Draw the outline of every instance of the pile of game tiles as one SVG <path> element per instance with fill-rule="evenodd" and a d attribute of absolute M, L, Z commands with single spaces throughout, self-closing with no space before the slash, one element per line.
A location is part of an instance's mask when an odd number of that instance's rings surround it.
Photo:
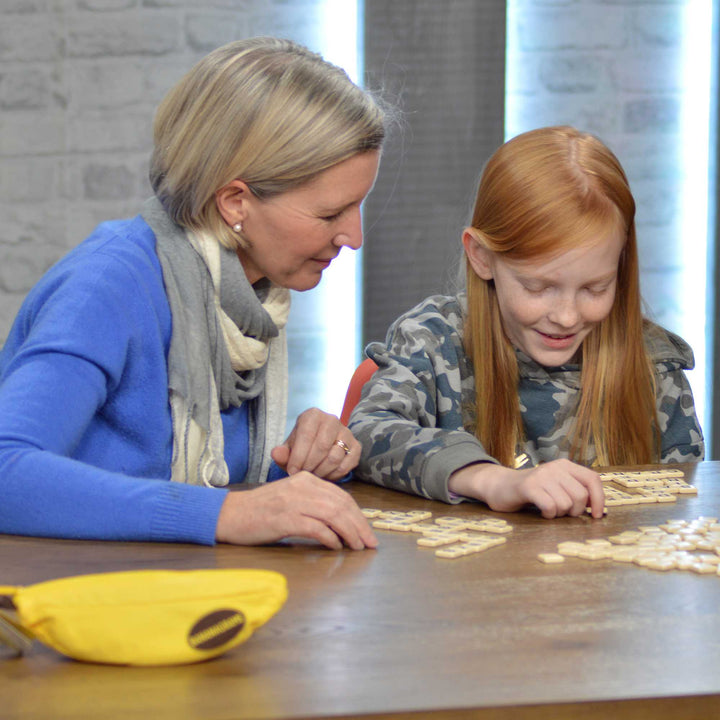
<path fill-rule="evenodd" d="M 604 484 L 605 500 L 605 507 L 624 505 L 632 505 L 650 503 L 675 502 L 680 494 L 697 495 L 697 488 L 684 480 L 684 473 L 680 470 L 668 468 L 667 469 L 645 470 L 601 473 L 601 478 Z"/>
<path fill-rule="evenodd" d="M 561 563 L 568 557 L 594 561 L 608 559 L 616 562 L 633 563 L 638 566 L 661 571 L 676 569 L 687 570 L 701 574 L 720 574 L 720 525 L 717 518 L 701 516 L 693 520 L 671 519 L 659 526 L 643 526 L 604 538 L 591 539 L 584 542 L 566 541 L 558 544 L 556 553 L 542 553 L 537 556 L 540 561 L 546 563 Z"/>
<path fill-rule="evenodd" d="M 431 523 L 432 513 L 428 511 L 416 511 L 384 510 L 365 508 L 361 512 L 370 519 L 373 528 L 398 532 L 410 532 L 420 534 L 416 544 L 422 547 L 439 548 L 434 552 L 437 557 L 445 559 L 453 559 L 480 552 L 504 544 L 507 540 L 503 536 L 511 532 L 513 527 L 501 518 L 488 517 L 470 520 L 452 516 L 439 517 Z"/>

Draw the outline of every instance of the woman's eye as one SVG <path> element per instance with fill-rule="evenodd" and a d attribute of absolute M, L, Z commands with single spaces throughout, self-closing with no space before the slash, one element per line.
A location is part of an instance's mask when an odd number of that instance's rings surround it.
<path fill-rule="evenodd" d="M 341 212 L 326 216 L 322 216 L 321 219 L 326 222 L 331 222 L 336 220 L 340 218 L 342 214 L 342 210 Z"/>

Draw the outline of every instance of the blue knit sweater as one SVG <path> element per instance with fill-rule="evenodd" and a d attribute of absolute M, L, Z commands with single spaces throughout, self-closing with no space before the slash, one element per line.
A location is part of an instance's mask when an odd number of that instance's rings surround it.
<path fill-rule="evenodd" d="M 148 541 L 170 541 L 214 544 L 218 514 L 228 491 L 170 482 L 172 427 L 168 397 L 166 363 L 172 325 L 153 233 L 139 216 L 133 219 L 103 223 L 90 237 L 49 270 L 26 298 L 0 355 L 0 533 L 72 538 Z M 232 482 L 242 481 L 247 470 L 248 452 L 247 406 L 223 412 L 226 456 Z"/>

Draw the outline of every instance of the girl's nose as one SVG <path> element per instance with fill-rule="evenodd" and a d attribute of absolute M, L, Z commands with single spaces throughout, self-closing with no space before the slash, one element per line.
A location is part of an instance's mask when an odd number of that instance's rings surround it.
<path fill-rule="evenodd" d="M 579 318 L 579 314 L 576 301 L 574 297 L 564 297 L 556 299 L 548 316 L 551 321 L 561 327 L 570 329 L 577 325 Z"/>

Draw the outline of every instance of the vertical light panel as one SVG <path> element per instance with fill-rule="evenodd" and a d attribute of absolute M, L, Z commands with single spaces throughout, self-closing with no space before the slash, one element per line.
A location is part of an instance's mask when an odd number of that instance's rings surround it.
<path fill-rule="evenodd" d="M 340 413 L 347 386 L 359 356 L 360 312 L 358 285 L 357 281 L 360 264 L 359 252 L 344 248 L 324 275 L 318 290 L 320 296 L 318 308 L 326 335 L 325 354 L 317 360 L 325 365 L 324 378 L 318 399 L 321 408 L 335 414 Z M 357 0 L 326 0 L 322 9 L 323 31 L 320 35 L 321 53 L 325 59 L 343 68 L 354 82 L 359 82 L 359 36 L 358 19 L 360 10 Z"/>
<path fill-rule="evenodd" d="M 522 0 L 507 0 L 506 7 L 506 50 L 505 83 L 506 90 L 505 105 L 505 125 L 504 139 L 507 140 L 525 130 L 522 126 L 523 105 L 522 82 L 522 64 L 521 59 L 522 51 L 519 33 L 519 28 L 521 13 L 523 6 Z"/>
<path fill-rule="evenodd" d="M 696 409 L 706 437 L 711 437 L 709 404 L 712 379 L 708 370 L 713 367 L 710 355 L 713 344 L 713 331 L 711 318 L 706 313 L 708 290 L 715 291 L 707 285 L 712 276 L 707 272 L 708 240 L 711 236 L 709 204 L 711 195 L 709 165 L 714 153 L 710 123 L 711 113 L 711 89 L 713 85 L 713 54 L 714 0 L 689 0 L 684 9 L 682 43 L 682 82 L 684 90 L 681 108 L 680 136 L 681 180 L 680 228 L 677 236 L 682 250 L 681 278 L 678 297 L 683 319 L 683 334 L 694 349 L 696 361 L 693 385 Z"/>
<path fill-rule="evenodd" d="M 638 237 L 641 260 L 641 282 L 651 317 L 687 340 L 694 350 L 697 368 L 688 374 L 694 392 L 697 412 L 707 438 L 711 436 L 709 402 L 711 386 L 712 318 L 706 309 L 712 288 L 712 250 L 710 220 L 714 213 L 710 167 L 714 167 L 715 131 L 711 124 L 715 81 L 715 43 L 718 0 L 688 0 L 676 3 L 644 4 L 629 0 L 611 2 L 539 3 L 529 0 L 507 0 L 506 138 L 540 125 L 570 124 L 599 135 L 618 155 L 628 174 L 637 202 Z"/>

